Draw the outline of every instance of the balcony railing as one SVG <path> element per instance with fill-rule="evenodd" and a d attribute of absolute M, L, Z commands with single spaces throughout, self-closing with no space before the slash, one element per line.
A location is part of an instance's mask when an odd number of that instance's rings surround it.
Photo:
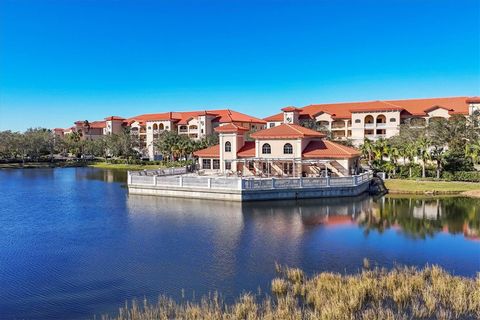
<path fill-rule="evenodd" d="M 342 128 L 343 130 L 345 127 L 345 123 L 332 123 L 332 129 Z"/>
<path fill-rule="evenodd" d="M 183 188 L 214 189 L 256 191 L 256 190 L 289 189 L 327 188 L 338 187 L 347 187 L 358 186 L 371 180 L 374 175 L 370 172 L 366 172 L 358 175 L 343 177 L 288 178 L 259 178 L 237 177 L 221 177 L 187 176 L 182 174 L 186 172 L 185 168 L 175 168 L 167 173 L 157 171 L 140 171 L 128 172 L 128 185 L 153 187 L 157 186 Z"/>

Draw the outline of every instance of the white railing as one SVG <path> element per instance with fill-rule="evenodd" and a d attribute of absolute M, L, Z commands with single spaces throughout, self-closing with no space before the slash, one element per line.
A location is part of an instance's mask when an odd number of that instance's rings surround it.
<path fill-rule="evenodd" d="M 294 189 L 323 188 L 358 186 L 371 180 L 373 176 L 372 172 L 368 172 L 353 176 L 341 177 L 329 177 L 276 178 L 220 177 L 194 176 L 186 176 L 181 174 L 173 175 L 158 175 L 148 172 L 144 175 L 139 175 L 138 172 L 128 172 L 128 184 L 139 186 L 159 186 L 202 189 L 235 190 L 251 190 Z"/>

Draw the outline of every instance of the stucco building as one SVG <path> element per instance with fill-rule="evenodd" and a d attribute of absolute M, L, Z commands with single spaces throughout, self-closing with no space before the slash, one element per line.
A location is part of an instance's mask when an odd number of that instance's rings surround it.
<path fill-rule="evenodd" d="M 360 153 L 355 149 L 324 139 L 325 135 L 319 132 L 298 125 L 298 111 L 291 108 L 283 108 L 284 121 L 279 125 L 252 133 L 248 141 L 246 134 L 248 129 L 238 126 L 233 123 L 218 127 L 214 130 L 219 133 L 219 144 L 193 153 L 199 160 L 200 169 L 208 173 L 233 174 L 244 176 L 254 176 L 269 177 L 273 176 L 286 177 L 294 177 L 307 176 L 311 177 L 338 176 L 347 176 L 358 173 Z"/>
<path fill-rule="evenodd" d="M 448 118 L 457 114 L 467 116 L 472 114 L 480 109 L 480 97 L 451 97 L 445 98 L 414 99 L 342 103 L 308 105 L 302 108 L 288 107 L 283 109 L 288 111 L 265 118 L 268 129 L 289 121 L 310 122 L 316 126 L 319 131 L 326 133 L 330 132 L 333 138 L 341 140 L 350 139 L 357 145 L 361 144 L 365 138 L 373 140 L 381 138 L 388 138 L 398 134 L 400 125 L 408 122 L 420 126 L 426 125 L 431 121 L 438 118 Z"/>
<path fill-rule="evenodd" d="M 154 143 L 164 131 L 174 131 L 181 135 L 185 135 L 192 139 L 200 139 L 205 137 L 214 133 L 215 128 L 228 124 L 234 124 L 249 131 L 254 131 L 262 129 L 266 127 L 266 121 L 229 109 L 222 109 L 218 110 L 210 110 L 183 112 L 170 112 L 151 114 L 144 114 L 128 118 L 124 118 L 117 116 L 110 116 L 101 121 L 77 121 L 72 128 L 64 129 L 62 133 L 67 134 L 73 132 L 78 132 L 82 139 L 95 139 L 107 134 L 118 133 L 128 127 L 130 133 L 138 138 L 139 146 L 139 152 L 144 156 L 152 160 L 160 158 L 160 154 L 156 149 Z"/>

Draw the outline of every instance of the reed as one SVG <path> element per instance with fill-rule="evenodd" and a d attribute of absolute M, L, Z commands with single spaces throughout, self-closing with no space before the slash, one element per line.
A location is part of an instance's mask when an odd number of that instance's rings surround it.
<path fill-rule="evenodd" d="M 328 272 L 324 272 L 308 278 L 300 269 L 277 266 L 278 277 L 272 280 L 271 295 L 259 296 L 244 294 L 233 303 L 227 304 L 216 293 L 203 298 L 198 302 L 190 302 L 178 303 L 166 297 L 162 297 L 154 304 L 133 302 L 130 306 L 123 307 L 116 316 L 102 316 L 104 320 L 199 319 L 227 320 L 234 319 L 254 320 L 259 319 L 330 319 L 334 320 L 357 319 L 480 319 L 480 273 L 474 278 L 468 278 L 451 275 L 438 266 L 428 266 L 423 269 L 404 267 L 396 267 L 391 270 L 376 268 L 366 268 L 356 274 L 350 275 Z"/>

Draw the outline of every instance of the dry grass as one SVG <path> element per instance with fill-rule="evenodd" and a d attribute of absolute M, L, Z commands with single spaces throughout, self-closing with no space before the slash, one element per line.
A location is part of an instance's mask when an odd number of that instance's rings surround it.
<path fill-rule="evenodd" d="M 372 270 L 365 269 L 356 275 L 348 275 L 326 272 L 307 278 L 301 270 L 297 269 L 276 267 L 280 276 L 272 281 L 272 296 L 256 297 L 250 294 L 243 295 L 234 304 L 226 304 L 216 295 L 203 298 L 201 302 L 180 304 L 162 296 L 154 306 L 145 302 L 140 306 L 136 303 L 120 310 L 119 315 L 115 317 L 103 316 L 103 320 L 200 319 L 226 320 L 235 319 L 244 319 L 248 320 L 265 319 L 277 320 L 282 319 L 401 319 L 480 319 L 480 274 L 474 279 L 453 276 L 435 266 L 419 270 L 414 268 L 398 267 L 390 271 L 376 268 Z"/>

